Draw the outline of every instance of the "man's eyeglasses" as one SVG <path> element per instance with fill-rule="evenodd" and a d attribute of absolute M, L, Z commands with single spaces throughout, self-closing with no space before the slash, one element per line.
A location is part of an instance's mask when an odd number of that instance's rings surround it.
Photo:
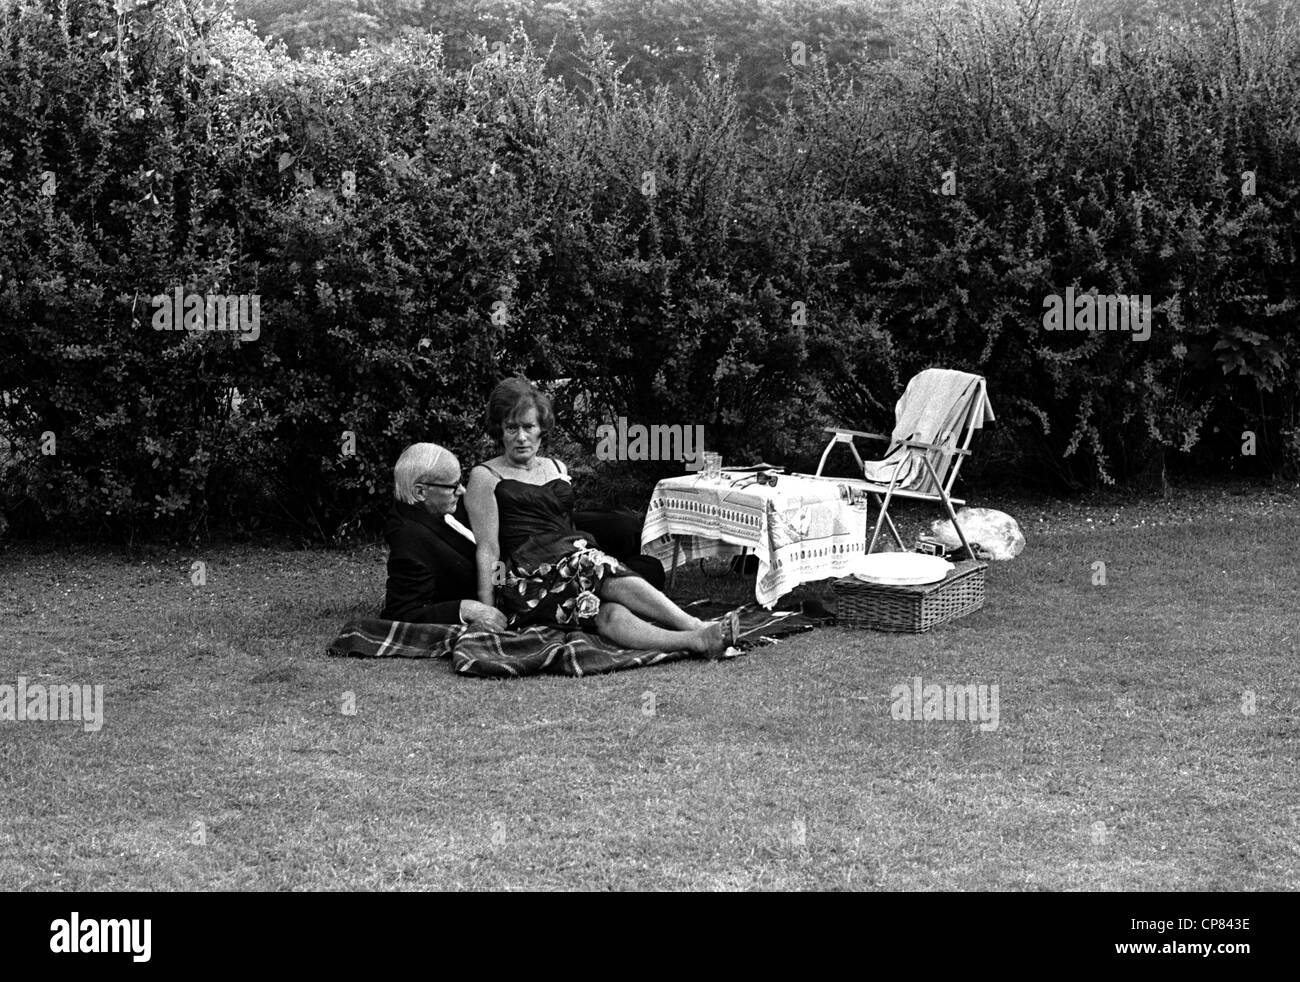
<path fill-rule="evenodd" d="M 428 487 L 445 489 L 450 491 L 454 491 L 463 486 L 463 482 L 459 481 L 451 484 L 428 482 L 416 482 L 416 486 Z"/>

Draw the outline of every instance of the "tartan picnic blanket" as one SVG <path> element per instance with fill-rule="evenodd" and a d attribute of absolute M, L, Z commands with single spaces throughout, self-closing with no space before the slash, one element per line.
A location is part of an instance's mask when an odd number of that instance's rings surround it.
<path fill-rule="evenodd" d="M 479 632 L 461 625 L 407 623 L 375 618 L 349 620 L 327 650 L 329 655 L 374 658 L 450 658 L 454 673 L 475 677 L 516 677 L 545 674 L 577 677 L 629 669 L 701 656 L 685 651 L 668 652 L 625 649 L 611 644 L 592 634 L 542 624 L 506 633 Z M 741 611 L 742 638 L 736 649 L 742 652 L 812 628 L 815 622 L 798 613 L 772 613 L 747 607 Z"/>

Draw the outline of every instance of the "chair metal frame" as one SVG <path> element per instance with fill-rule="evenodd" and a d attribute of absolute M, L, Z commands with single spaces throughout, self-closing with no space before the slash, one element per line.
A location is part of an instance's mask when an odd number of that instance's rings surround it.
<path fill-rule="evenodd" d="M 970 455 L 969 447 L 975 428 L 975 413 L 982 411 L 987 397 L 985 378 L 979 377 L 975 396 L 970 399 L 966 414 L 946 445 L 913 440 L 902 441 L 900 447 L 911 453 L 918 453 L 935 491 L 897 488 L 898 467 L 888 486 L 860 478 L 851 480 L 868 487 L 880 510 L 873 534 L 865 552 L 871 553 L 885 524 L 900 550 L 907 551 L 887 509 L 892 499 L 900 498 L 941 503 L 951 520 L 967 556 L 976 557 L 956 516 L 954 505 L 963 506 L 966 500 L 951 497 L 951 492 L 964 458 Z M 834 427 L 823 427 L 824 431 L 834 435 L 823 452 L 815 475 L 820 478 L 831 450 L 839 443 L 847 444 L 861 472 L 865 473 L 865 464 L 853 441 L 857 437 L 892 443 L 892 436 Z M 926 451 L 937 451 L 943 455 L 947 470 L 946 480 L 941 481 Z M 960 446 L 955 438 L 960 436 Z"/>

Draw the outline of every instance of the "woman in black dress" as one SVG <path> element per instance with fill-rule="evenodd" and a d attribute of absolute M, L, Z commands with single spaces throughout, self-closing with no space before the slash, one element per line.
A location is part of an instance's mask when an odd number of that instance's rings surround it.
<path fill-rule="evenodd" d="M 494 603 L 507 614 L 511 628 L 541 623 L 590 630 L 623 647 L 663 651 L 687 650 L 719 657 L 737 640 L 738 622 L 734 612 L 720 622 L 705 622 L 686 613 L 637 574 L 600 550 L 593 537 L 573 527 L 574 491 L 563 463 L 539 456 L 541 441 L 554 424 L 549 400 L 533 386 L 517 378 L 500 383 L 489 398 L 488 432 L 503 445 L 503 454 L 471 469 L 465 505 L 477 536 L 478 595 L 481 603 Z M 494 592 L 493 574 L 504 559 L 505 584 Z"/>

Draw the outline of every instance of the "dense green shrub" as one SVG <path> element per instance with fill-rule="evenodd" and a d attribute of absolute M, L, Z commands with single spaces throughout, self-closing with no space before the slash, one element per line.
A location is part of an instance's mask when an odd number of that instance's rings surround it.
<path fill-rule="evenodd" d="M 492 451 L 482 436 L 482 401 L 499 378 L 523 372 L 554 391 L 563 426 L 555 448 L 572 460 L 593 503 L 640 497 L 674 462 L 619 466 L 592 461 L 594 426 L 621 414 L 642 423 L 699 424 L 728 460 L 758 458 L 811 467 L 825 422 L 887 427 L 899 391 L 914 371 L 935 364 L 985 373 L 999 420 L 966 474 L 981 481 L 996 474 L 1069 486 L 1162 479 L 1166 465 L 1198 472 L 1284 472 L 1300 463 L 1296 403 L 1297 208 L 1300 204 L 1300 40 L 1293 22 L 1265 28 L 1240 4 L 1194 26 L 1171 21 L 1124 34 L 1096 31 L 1064 6 L 987 3 L 960 14 L 910 15 L 891 26 L 894 58 L 869 50 L 846 68 L 818 56 L 787 68 L 786 107 L 758 127 L 741 109 L 746 66 L 722 65 L 706 46 L 699 73 L 671 89 L 628 82 L 608 39 L 581 40 L 579 84 L 556 78 L 523 32 L 450 67 L 440 38 L 417 33 L 385 46 L 291 58 L 224 14 L 172 0 L 118 10 L 106 0 L 4 1 L 0 16 L 0 500 L 11 525 L 113 535 L 279 529 L 329 541 L 381 513 L 393 460 L 407 442 L 435 438 L 471 462 Z M 1066 288 L 1153 297 L 1152 337 L 1045 333 L 1042 298 Z M 154 331 L 150 298 L 173 291 L 260 296 L 259 336 Z M 1240 454 L 1245 430 L 1256 433 L 1257 456 Z"/>
<path fill-rule="evenodd" d="M 1162 472 L 1165 452 L 1192 453 L 1196 468 L 1223 472 L 1241 460 L 1242 430 L 1257 429 L 1275 468 L 1283 463 L 1276 430 L 1295 416 L 1297 264 L 1300 114 L 1295 25 L 1272 34 L 1231 17 L 1197 30 L 1176 23 L 1136 37 L 1090 32 L 1067 14 L 990 6 L 968 17 L 929 21 L 916 31 L 917 58 L 867 66 L 851 94 L 824 78 L 809 81 L 805 110 L 786 120 L 793 140 L 807 133 L 809 169 L 823 169 L 868 215 L 861 240 L 851 247 L 866 320 L 881 327 L 897 352 L 900 377 L 934 361 L 984 372 L 1019 460 L 1072 485 Z M 1152 339 L 1140 343 L 1114 335 L 1047 334 L 1042 328 L 1042 297 L 1071 285 L 1081 292 L 1150 294 L 1157 311 Z M 944 173 L 956 180 L 956 195 L 943 195 Z M 875 354 L 854 370 L 860 378 L 870 374 Z M 1256 194 L 1241 193 L 1251 171 Z"/>

